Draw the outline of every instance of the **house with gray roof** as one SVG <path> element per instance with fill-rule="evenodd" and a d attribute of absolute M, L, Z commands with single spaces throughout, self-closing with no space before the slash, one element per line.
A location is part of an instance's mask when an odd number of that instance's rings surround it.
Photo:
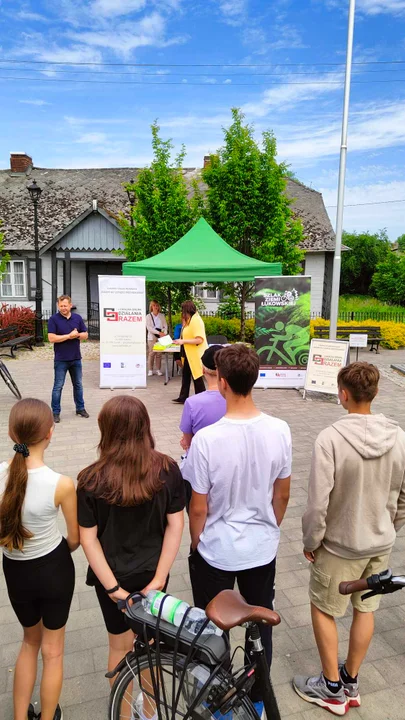
<path fill-rule="evenodd" d="M 0 302 L 34 307 L 36 287 L 34 245 L 34 213 L 27 186 L 35 179 L 42 191 L 38 207 L 43 303 L 44 313 L 55 312 L 57 297 L 61 294 L 70 294 L 78 312 L 85 318 L 90 318 L 92 309 L 98 302 L 98 275 L 121 274 L 121 265 L 124 260 L 123 245 L 117 219 L 121 212 L 129 214 L 130 204 L 124 185 L 136 177 L 138 170 L 133 168 L 83 169 L 48 169 L 35 167 L 30 156 L 23 153 L 12 153 L 10 157 L 10 169 L 0 171 L 0 218 L 3 223 L 1 229 L 5 236 L 5 247 L 11 258 L 0 285 Z M 330 301 L 332 266 L 335 237 L 321 194 L 293 180 L 287 179 L 286 192 L 291 199 L 293 213 L 302 220 L 305 236 L 301 247 L 305 250 L 304 273 L 312 277 L 312 313 L 328 313 Z M 213 310 L 218 306 L 219 297 L 215 291 L 200 287 L 194 290 L 204 301 L 208 310 Z M 201 171 L 197 168 L 184 169 L 185 180 L 190 184 Z"/>

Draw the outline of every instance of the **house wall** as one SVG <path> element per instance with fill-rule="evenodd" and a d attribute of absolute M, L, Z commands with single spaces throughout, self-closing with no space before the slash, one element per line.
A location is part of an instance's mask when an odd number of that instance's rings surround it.
<path fill-rule="evenodd" d="M 73 304 L 77 307 L 76 311 L 85 318 L 87 318 L 87 296 L 86 273 L 86 262 L 74 260 L 71 263 L 71 295 Z"/>
<path fill-rule="evenodd" d="M 304 274 L 311 277 L 311 314 L 316 315 L 321 315 L 322 311 L 324 291 L 325 258 L 325 252 L 317 252 L 315 253 L 307 252 L 305 256 L 305 267 Z"/>

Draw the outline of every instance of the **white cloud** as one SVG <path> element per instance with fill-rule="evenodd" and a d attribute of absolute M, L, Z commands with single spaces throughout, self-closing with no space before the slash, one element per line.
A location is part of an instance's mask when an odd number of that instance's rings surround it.
<path fill-rule="evenodd" d="M 53 42 L 46 43 L 44 36 L 39 33 L 23 33 L 22 38 L 24 41 L 16 46 L 12 53 L 16 57 L 27 57 L 51 63 L 55 62 L 64 63 L 96 63 L 102 61 L 102 56 L 99 50 L 80 44 L 75 44 L 67 47 L 63 47 Z"/>
<path fill-rule="evenodd" d="M 146 0 L 94 0 L 91 6 L 91 11 L 95 16 L 110 17 L 118 17 L 130 14 L 134 12 L 138 12 L 146 6 Z"/>
<path fill-rule="evenodd" d="M 45 23 L 50 22 L 48 18 L 38 13 L 25 10 L 21 10 L 15 14 L 16 19 L 24 21 L 45 22 Z"/>
<path fill-rule="evenodd" d="M 219 0 L 219 9 L 224 18 L 229 24 L 233 25 L 241 23 L 242 19 L 247 13 L 247 0 Z"/>
<path fill-rule="evenodd" d="M 87 118 L 72 116 L 65 116 L 64 119 L 69 125 L 73 127 L 77 127 L 91 125 L 91 126 L 98 125 L 116 125 L 127 124 L 131 120 L 123 118 Z"/>
<path fill-rule="evenodd" d="M 405 0 L 358 0 L 356 8 L 360 12 L 370 15 L 389 14 L 400 15 L 405 13 Z M 330 8 L 340 8 L 346 12 L 348 4 L 347 0 L 326 0 L 326 6 Z"/>
<path fill-rule="evenodd" d="M 374 232 L 386 227 L 391 240 L 395 240 L 403 231 L 404 225 L 405 203 L 391 203 L 392 200 L 405 200 L 405 180 L 389 182 L 369 183 L 364 185 L 347 183 L 345 195 L 344 228 L 348 231 L 369 231 Z M 319 187 L 323 195 L 325 206 L 335 206 L 337 201 L 337 186 L 333 189 Z M 327 207 L 333 226 L 336 219 L 336 207 Z M 374 204 L 358 205 L 362 203 L 376 203 Z M 354 205 L 357 207 L 348 207 Z"/>
<path fill-rule="evenodd" d="M 397 147 L 405 145 L 405 100 L 401 103 L 388 104 L 368 109 L 367 113 L 361 113 L 357 116 L 352 114 L 349 121 L 348 148 L 349 153 L 374 151 L 382 148 Z M 328 124 L 324 121 L 312 122 L 305 125 L 297 124 L 295 129 L 290 135 L 284 134 L 282 126 L 276 134 L 279 138 L 278 147 L 279 158 L 295 165 L 304 165 L 313 164 L 314 160 L 339 154 L 340 144 L 341 120 L 337 120 Z"/>
<path fill-rule="evenodd" d="M 318 76 L 311 81 L 303 81 L 297 80 L 297 75 L 285 75 L 286 82 L 265 91 L 259 100 L 245 104 L 242 111 L 254 118 L 263 117 L 267 116 L 270 110 L 276 109 L 281 112 L 289 112 L 296 105 L 303 102 L 308 102 L 317 98 L 317 96 L 324 95 L 340 91 L 343 86 L 343 77 L 341 73 L 330 73 Z"/>
<path fill-rule="evenodd" d="M 405 12 L 405 0 L 359 0 L 358 8 L 368 14 L 375 15 L 385 13 L 401 14 Z"/>
<path fill-rule="evenodd" d="M 51 103 L 48 102 L 40 99 L 27 99 L 25 100 L 19 100 L 20 103 L 25 104 L 41 107 L 40 106 L 50 105 Z"/>
<path fill-rule="evenodd" d="M 75 41 L 93 48 L 98 47 L 112 50 L 118 54 L 123 56 L 127 56 L 134 50 L 140 47 L 166 47 L 170 45 L 181 43 L 185 41 L 185 37 L 175 37 L 167 39 L 165 34 L 166 28 L 166 20 L 159 12 L 155 12 L 150 15 L 143 17 L 139 22 L 134 22 L 120 23 L 118 27 L 107 30 L 99 30 L 69 33 L 69 37 Z"/>
<path fill-rule="evenodd" d="M 91 133 L 85 133 L 75 140 L 75 142 L 80 144 L 95 145 L 101 145 L 107 143 L 108 139 L 107 134 L 100 132 L 93 132 Z"/>

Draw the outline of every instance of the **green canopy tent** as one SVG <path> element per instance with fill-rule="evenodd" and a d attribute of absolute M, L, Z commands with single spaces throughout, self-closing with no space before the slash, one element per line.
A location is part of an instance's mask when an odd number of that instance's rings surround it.
<path fill-rule="evenodd" d="M 147 281 L 166 282 L 184 282 L 188 283 L 207 282 L 216 282 L 251 281 L 258 276 L 282 276 L 282 263 L 268 263 L 251 258 L 231 248 L 211 227 L 202 217 L 188 232 L 168 249 L 150 258 L 141 261 L 123 263 L 123 275 L 145 276 Z"/>

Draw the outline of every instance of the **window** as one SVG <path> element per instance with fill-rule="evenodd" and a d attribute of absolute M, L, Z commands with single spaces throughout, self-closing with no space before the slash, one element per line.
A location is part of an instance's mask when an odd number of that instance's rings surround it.
<path fill-rule="evenodd" d="M 212 299 L 216 299 L 217 297 L 217 290 L 213 289 L 207 289 L 206 292 L 206 297 Z"/>
<path fill-rule="evenodd" d="M 204 288 L 203 284 L 196 284 L 194 287 L 194 293 L 195 297 L 202 298 L 204 297 Z"/>
<path fill-rule="evenodd" d="M 26 297 L 26 292 L 25 269 L 25 264 L 23 260 L 12 260 L 6 263 L 6 270 L 1 283 L 1 292 L 3 297 Z"/>

